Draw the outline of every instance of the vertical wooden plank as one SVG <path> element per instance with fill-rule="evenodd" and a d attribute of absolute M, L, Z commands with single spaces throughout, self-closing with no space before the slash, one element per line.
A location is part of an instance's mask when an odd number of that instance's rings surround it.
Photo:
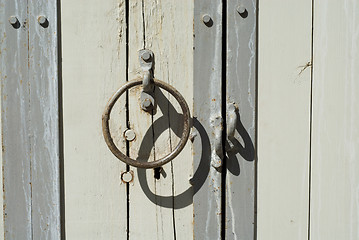
<path fill-rule="evenodd" d="M 180 2 L 174 1 L 146 1 L 132 1 L 130 8 L 130 30 L 129 80 L 142 75 L 138 59 L 138 51 L 144 48 L 152 50 L 155 58 L 154 71 L 155 77 L 175 87 L 184 97 L 190 106 L 192 105 L 193 74 L 193 3 L 189 1 Z M 130 238 L 137 239 L 147 238 L 152 239 L 191 239 L 193 235 L 193 213 L 191 185 L 188 180 L 192 173 L 192 151 L 189 142 L 185 149 L 170 163 L 163 166 L 161 173 L 157 173 L 152 169 L 145 170 L 132 168 L 135 174 L 134 184 L 130 186 Z M 153 116 L 141 110 L 139 98 L 142 90 L 141 86 L 130 91 L 129 114 L 131 128 L 136 131 L 136 140 L 130 143 L 130 155 L 134 158 L 139 157 L 151 161 L 165 156 L 177 145 L 182 129 L 183 121 L 179 105 L 164 89 L 155 88 L 155 96 L 157 107 Z"/>
<path fill-rule="evenodd" d="M 257 26 L 256 21 L 257 15 L 256 0 L 236 1 L 232 0 L 227 2 L 227 57 L 226 61 L 227 71 L 227 85 L 226 89 L 227 93 L 226 99 L 227 109 L 227 129 L 229 129 L 232 121 L 236 117 L 234 138 L 227 139 L 227 151 L 228 157 L 227 161 L 226 192 L 226 239 L 254 239 L 255 231 L 255 151 L 254 146 L 255 142 L 256 118 L 256 42 Z M 238 108 L 238 112 L 234 112 L 230 105 L 233 104 Z"/>
<path fill-rule="evenodd" d="M 0 4 L 2 9 L 1 20 L 1 33 L 0 37 L 1 49 L 1 78 L 2 90 L 1 94 L 2 100 L 2 147 L 4 191 L 4 215 L 5 239 L 31 239 L 32 232 L 31 205 L 31 161 L 30 138 L 31 134 L 30 129 L 30 109 L 28 55 L 28 23 L 27 2 L 19 1 L 6 1 L 2 0 Z M 9 16 L 16 16 L 18 21 L 12 26 L 9 22 Z"/>
<path fill-rule="evenodd" d="M 132 167 L 130 168 L 134 173 L 134 181 L 129 187 L 129 239 L 159 239 L 158 221 L 156 209 L 156 199 L 149 200 L 146 195 L 146 190 L 150 192 L 155 192 L 156 186 L 153 169 L 139 169 Z M 136 139 L 129 143 L 129 154 L 131 158 L 135 159 L 139 158 L 151 161 L 155 158 L 153 145 L 154 137 L 152 123 L 152 115 L 142 110 L 140 104 L 140 95 L 142 90 L 142 86 L 138 86 L 128 90 L 129 98 L 128 96 L 129 126 L 136 134 Z M 145 40 L 146 28 L 144 8 L 145 2 L 141 0 L 129 1 L 129 40 L 128 73 L 129 81 L 142 75 L 142 70 L 139 61 L 139 50 L 146 48 Z M 167 215 L 168 226 L 166 230 L 173 232 L 171 221 Z M 147 189 L 142 189 L 141 182 L 146 184 Z"/>
<path fill-rule="evenodd" d="M 2 58 L 3 51 L 7 48 L 3 45 L 4 39 L 5 28 L 6 21 L 4 21 L 5 12 L 5 8 L 4 7 L 3 2 L 0 2 L 0 19 L 1 17 L 0 25 L 2 30 L 0 30 L 0 58 L 2 62 L 3 60 L 3 56 Z M 2 207 L 0 220 L 0 236 L 4 238 L 4 207 Z M 3 186 L 4 181 L 3 180 L 3 155 L 1 151 L 0 158 L 0 165 L 1 169 L 0 174 L 0 186 Z M 3 72 L 4 68 L 0 68 L 0 80 L 1 84 L 0 89 L 0 106 L 2 106 L 2 92 Z M 4 191 L 1 191 L 0 198 L 0 206 L 3 206 L 4 202 Z M 1 135 L 2 133 L 2 119 L 3 111 L 1 107 L 0 114 L 0 123 Z"/>
<path fill-rule="evenodd" d="M 215 147 L 218 140 L 215 135 L 222 132 L 222 128 L 221 124 L 213 124 L 214 121 L 220 122 L 222 111 L 222 45 L 222 12 L 223 10 L 222 1 L 217 0 L 209 1 L 201 0 L 203 1 L 195 1 L 194 10 L 194 91 L 193 99 L 194 107 L 193 117 L 194 135 L 198 135 L 194 138 L 194 175 L 192 179 L 194 195 L 193 199 L 194 203 L 194 239 L 221 239 L 221 235 L 222 221 L 221 212 L 222 202 L 221 204 L 222 190 L 221 173 L 210 164 L 219 159 L 215 152 Z M 208 15 L 210 18 L 206 25 L 203 21 L 204 15 Z M 220 142 L 222 146 L 222 138 L 219 136 Z"/>
<path fill-rule="evenodd" d="M 306 239 L 308 234 L 309 153 L 310 135 L 310 110 L 311 72 L 310 68 L 311 58 L 312 0 L 298 1 L 293 0 L 259 1 L 259 52 L 258 81 L 258 211 L 257 223 L 258 239 Z"/>
<path fill-rule="evenodd" d="M 46 4 L 33 5 L 21 2 L 8 2 L 2 2 L 3 13 L 2 18 L 3 30 L 1 44 L 2 72 L 2 128 L 3 149 L 4 205 L 5 239 L 48 239 L 60 239 L 59 173 L 59 137 L 57 83 L 57 33 L 56 0 Z M 52 33 L 48 34 L 37 30 L 38 22 L 34 12 L 34 6 L 37 11 L 45 12 L 52 24 L 46 27 Z M 14 25 L 9 24 L 8 19 L 12 14 L 15 18 Z M 39 40 L 43 45 L 38 44 Z"/>
<path fill-rule="evenodd" d="M 0 217 L 0 236 L 4 238 L 4 209 L 3 207 L 1 211 L 0 209 L 1 215 L 3 217 Z M 4 202 L 4 192 L 2 191 L 0 196 L 0 206 L 3 206 Z M 0 186 L 3 186 L 3 172 L 1 169 L 0 174 Z M 3 168 L 3 158 L 1 153 L 0 155 L 0 164 L 2 170 Z M 2 129 L 2 121 L 0 121 L 0 129 Z M 1 110 L 0 112 L 0 120 L 2 115 L 3 114 Z M 0 107 L 1 105 L 2 97 L 0 97 Z M 3 79 L 1 77 L 1 72 L 0 74 L 0 79 Z M 1 48 L 0 46 L 0 53 L 1 51 L 2 52 Z M 1 10 L 2 11 L 1 8 L 0 6 L 0 12 Z M 2 12 L 0 14 L 1 16 Z M 1 53 L 0 54 L 1 56 Z M 1 81 L 3 80 L 0 80 Z"/>
<path fill-rule="evenodd" d="M 0 56 L 1 62 L 6 62 L 6 56 L 5 58 L 6 50 L 6 43 L 5 45 L 6 37 L 6 24 L 10 24 L 6 21 L 6 14 L 7 12 L 5 6 L 5 0 L 1 0 L 0 3 Z M 6 73 L 6 71 L 5 64 L 2 64 L 0 68 L 0 80 L 1 84 L 0 89 L 0 104 L 1 108 L 0 113 L 0 124 L 1 134 L 3 137 L 2 124 L 2 117 L 4 113 L 3 114 L 2 103 L 3 99 L 2 95 L 3 83 L 5 79 Z M 4 237 L 4 206 L 3 208 L 4 200 L 4 191 L 1 191 L 0 204 L 2 207 L 0 221 L 0 235 L 3 239 Z M 3 186 L 4 181 L 3 180 L 3 150 L 0 155 L 0 164 L 1 168 L 0 175 L 0 186 Z M 1 140 L 1 143 L 3 147 L 3 140 Z"/>
<path fill-rule="evenodd" d="M 312 151 L 312 177 L 310 235 L 311 239 L 346 239 L 350 240 L 359 239 L 359 191 L 359 165 L 358 161 L 359 153 L 359 129 L 358 125 L 359 119 L 358 97 L 359 91 L 358 79 L 359 75 L 359 17 L 359 5 L 357 1 L 351 0 L 344 1 L 315 1 L 314 12 L 314 53 L 313 86 Z"/>
<path fill-rule="evenodd" d="M 179 2 L 175 0 L 169 1 L 159 1 L 155 2 L 146 0 L 144 8 L 146 27 L 145 41 L 147 47 L 156 53 L 155 72 L 155 77 L 164 81 L 176 88 L 183 96 L 187 102 L 192 114 L 193 84 L 193 1 L 187 1 Z M 161 233 L 160 239 L 191 239 L 193 236 L 193 211 L 191 186 L 188 180 L 191 176 L 193 171 L 193 158 L 191 146 L 191 142 L 188 141 L 187 146 L 176 159 L 169 164 L 163 165 L 163 174 L 156 182 L 155 194 L 157 195 L 157 214 L 162 220 L 157 217 L 158 228 Z M 154 116 L 153 126 L 155 142 L 155 151 L 156 159 L 160 158 L 169 153 L 178 144 L 183 128 L 183 119 L 181 110 L 178 103 L 170 94 L 163 90 L 156 92 L 158 107 L 157 112 Z M 167 224 L 172 220 L 172 228 L 166 228 Z"/>
<path fill-rule="evenodd" d="M 115 157 L 109 150 L 103 138 L 101 126 L 101 117 L 107 102 L 114 92 L 126 82 L 126 13 L 125 1 L 119 0 L 114 0 L 102 2 L 93 0 L 85 2 L 66 0 L 62 2 L 62 23 L 63 115 L 64 137 L 65 198 L 66 239 L 126 239 L 127 209 L 126 184 L 121 182 L 121 172 L 126 171 L 126 166 Z M 126 128 L 126 116 L 125 99 L 121 98 L 116 104 L 115 108 L 111 115 L 110 129 L 114 139 L 121 151 L 126 152 L 126 145 L 121 136 Z"/>
<path fill-rule="evenodd" d="M 31 108 L 30 115 L 31 143 L 31 168 L 32 204 L 32 239 L 60 239 L 61 228 L 60 223 L 60 207 L 59 144 L 59 136 L 58 81 L 57 16 L 57 4 L 56 0 L 48 1 L 41 1 L 29 2 L 28 10 L 29 14 L 29 78 L 30 92 L 29 90 Z M 41 26 L 38 21 L 45 21 Z"/>

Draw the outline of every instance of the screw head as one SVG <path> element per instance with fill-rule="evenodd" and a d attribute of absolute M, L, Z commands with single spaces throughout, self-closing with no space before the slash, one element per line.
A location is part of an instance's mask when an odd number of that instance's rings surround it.
<path fill-rule="evenodd" d="M 47 18 L 44 16 L 39 16 L 38 19 L 38 23 L 41 25 L 45 24 L 47 22 Z"/>
<path fill-rule="evenodd" d="M 9 19 L 10 24 L 14 25 L 14 23 L 15 25 L 18 21 L 17 17 L 13 16 L 10 16 Z"/>
<path fill-rule="evenodd" d="M 146 51 L 142 53 L 141 57 L 144 61 L 148 62 L 151 58 L 151 54 L 147 51 Z"/>
<path fill-rule="evenodd" d="M 209 24 L 211 22 L 211 18 L 208 14 L 204 14 L 202 17 L 202 21 L 206 24 Z"/>
<path fill-rule="evenodd" d="M 135 132 L 131 129 L 127 129 L 126 131 L 125 129 L 124 136 L 127 141 L 133 141 L 136 137 L 136 136 Z"/>
<path fill-rule="evenodd" d="M 146 98 L 143 102 L 143 107 L 148 108 L 152 105 L 152 102 L 150 101 L 151 100 Z"/>
<path fill-rule="evenodd" d="M 238 6 L 237 8 L 237 12 L 240 14 L 244 14 L 246 12 L 246 8 L 242 6 Z"/>

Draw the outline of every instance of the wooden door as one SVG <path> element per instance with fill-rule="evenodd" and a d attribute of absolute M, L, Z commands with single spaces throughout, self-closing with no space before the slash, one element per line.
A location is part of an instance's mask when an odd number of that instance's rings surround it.
<path fill-rule="evenodd" d="M 123 0 L 77 2 L 65 0 L 61 3 L 63 110 L 65 229 L 67 239 L 236 239 L 241 236 L 249 239 L 254 237 L 255 206 L 254 202 L 255 156 L 254 152 L 255 114 L 256 13 L 255 3 L 246 0 L 240 7 L 235 1 L 177 1 Z M 190 109 L 191 134 L 183 151 L 171 162 L 155 169 L 143 169 L 124 164 L 111 153 L 104 140 L 101 125 L 101 117 L 108 101 L 115 91 L 127 82 L 143 76 L 140 51 L 144 49 L 151 50 L 153 54 L 153 76 L 177 89 L 185 99 Z M 163 157 L 172 151 L 180 140 L 184 120 L 183 112 L 173 96 L 163 89 L 154 87 L 155 109 L 149 112 L 141 110 L 141 98 L 142 86 L 136 86 L 127 91 L 116 103 L 110 117 L 110 129 L 116 146 L 125 154 L 134 159 L 144 159 L 147 163 Z M 234 134 L 231 140 L 227 140 L 227 119 L 232 121 Z M 127 129 L 131 131 L 130 139 L 125 137 Z M 239 13 L 239 7 L 245 8 L 244 12 Z M 233 113 L 227 114 L 228 108 Z"/>
<path fill-rule="evenodd" d="M 2 153 L 2 168 L 0 182 L 3 186 L 3 217 L 0 222 L 1 239 L 151 239 L 312 239 L 359 239 L 358 230 L 359 215 L 358 206 L 358 109 L 357 104 L 359 67 L 358 6 L 355 0 L 336 1 L 322 0 L 229 1 L 215 0 L 173 0 L 45 1 L 0 0 L 0 54 Z M 184 97 L 189 107 L 191 132 L 184 148 L 174 160 L 156 169 L 143 169 L 126 164 L 112 154 L 103 137 L 102 117 L 108 101 L 119 88 L 135 79 L 142 79 L 146 73 L 141 64 L 141 50 L 152 50 L 152 76 L 172 86 Z M 125 92 L 117 101 L 112 110 L 109 124 L 112 137 L 118 149 L 128 156 L 149 163 L 165 156 L 176 148 L 184 128 L 184 114 L 174 96 L 157 85 L 152 95 L 156 104 L 154 110 L 144 111 L 141 106 L 143 86 L 138 85 Z"/>

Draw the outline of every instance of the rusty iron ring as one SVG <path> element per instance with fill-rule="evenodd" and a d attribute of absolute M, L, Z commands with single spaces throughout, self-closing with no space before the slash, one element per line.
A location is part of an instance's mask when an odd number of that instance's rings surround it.
<path fill-rule="evenodd" d="M 124 93 L 129 89 L 135 86 L 142 84 L 143 78 L 138 78 L 124 84 L 111 98 L 107 104 L 104 112 L 102 116 L 102 129 L 106 144 L 107 144 L 111 152 L 120 160 L 129 165 L 140 168 L 156 168 L 161 166 L 167 163 L 175 158 L 183 149 L 189 137 L 190 131 L 190 111 L 188 105 L 183 97 L 175 88 L 168 84 L 157 79 L 153 79 L 155 85 L 168 91 L 179 103 L 183 113 L 184 122 L 182 135 L 180 141 L 173 151 L 164 157 L 158 160 L 152 162 L 148 162 L 145 160 L 135 160 L 127 156 L 120 151 L 116 146 L 113 141 L 109 128 L 109 124 L 110 114 L 113 107 L 115 103 L 123 93 Z"/>

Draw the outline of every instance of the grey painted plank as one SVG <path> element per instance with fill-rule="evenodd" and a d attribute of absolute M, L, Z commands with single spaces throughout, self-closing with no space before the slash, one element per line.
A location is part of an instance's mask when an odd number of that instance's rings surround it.
<path fill-rule="evenodd" d="M 28 26 L 27 3 L 20 0 L 14 1 L 8 1 L 2 0 L 0 4 L 1 10 L 1 55 L 2 109 L 2 142 L 4 190 L 4 217 L 5 239 L 29 239 L 32 233 L 31 224 L 31 178 L 30 167 L 31 163 L 30 138 L 30 109 L 29 88 L 28 65 Z M 19 21 L 16 28 L 9 24 L 8 18 L 12 15 L 16 16 Z"/>
<path fill-rule="evenodd" d="M 226 100 L 227 102 L 227 124 L 230 117 L 228 107 L 230 103 L 235 103 L 238 107 L 237 119 L 235 137 L 232 141 L 228 139 L 227 143 L 230 148 L 228 152 L 226 186 L 226 239 L 254 239 L 255 234 L 255 148 L 254 150 L 256 124 L 255 120 L 256 112 L 256 14 L 256 0 L 244 0 L 240 2 L 234 0 L 230 0 L 227 3 L 227 92 Z"/>
<path fill-rule="evenodd" d="M 4 184 L 4 217 L 5 239 L 60 239 L 59 201 L 59 158 L 58 149 L 59 145 L 58 122 L 57 67 L 56 1 L 44 3 L 38 1 L 29 5 L 21 1 L 1 1 L 1 24 L 3 24 L 1 35 L 1 45 L 2 117 L 3 170 Z M 43 11 L 53 23 L 47 29 L 48 35 L 41 31 L 46 29 L 37 24 L 37 15 L 36 11 Z M 9 15 L 16 15 L 19 21 L 19 28 L 11 26 L 8 21 Z"/>
<path fill-rule="evenodd" d="M 221 116 L 221 111 L 222 100 L 221 91 L 222 87 L 221 83 L 222 75 L 222 1 L 209 1 L 202 0 L 195 1 L 194 12 L 194 47 L 194 101 L 193 124 L 198 136 L 194 138 L 193 146 L 194 150 L 194 171 L 196 171 L 192 179 L 194 194 L 194 239 L 221 239 L 221 173 L 211 166 L 211 161 L 215 157 L 213 153 L 215 144 L 215 133 L 216 129 L 211 125 L 211 119 Z M 212 18 L 207 25 L 203 23 L 202 18 L 204 14 L 208 14 Z M 201 168 L 201 171 L 196 170 Z"/>
<path fill-rule="evenodd" d="M 38 0 L 29 2 L 29 67 L 30 101 L 31 105 L 30 118 L 31 123 L 30 127 L 32 136 L 31 141 L 31 148 L 32 158 L 31 165 L 32 187 L 32 213 L 33 239 L 60 239 L 60 200 L 59 177 L 59 129 L 58 106 L 58 77 L 57 41 L 57 11 L 56 0 Z M 39 16 L 47 17 L 44 25 L 40 25 L 38 21 Z"/>

